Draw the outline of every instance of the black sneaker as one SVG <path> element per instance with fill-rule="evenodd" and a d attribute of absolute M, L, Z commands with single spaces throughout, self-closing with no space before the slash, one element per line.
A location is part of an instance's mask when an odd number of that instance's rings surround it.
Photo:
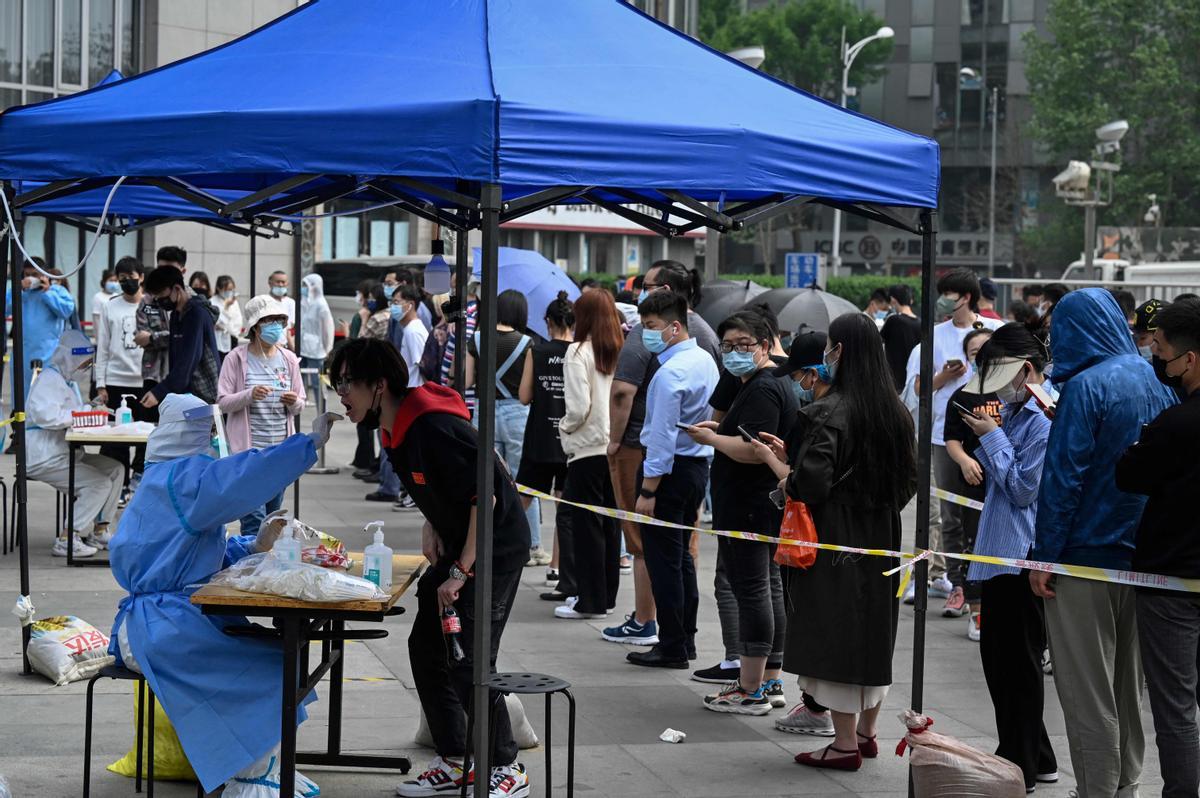
<path fill-rule="evenodd" d="M 398 495 L 385 493 L 378 491 L 365 495 L 365 501 L 395 503 L 398 499 Z"/>
<path fill-rule="evenodd" d="M 563 603 L 568 597 L 567 595 L 561 592 L 555 590 L 554 591 L 544 592 L 539 595 L 540 600 Z"/>
<path fill-rule="evenodd" d="M 740 676 L 740 667 L 724 668 L 720 662 L 718 665 L 705 669 L 698 670 L 692 673 L 691 679 L 698 682 L 726 685 L 732 682 L 736 682 Z"/>

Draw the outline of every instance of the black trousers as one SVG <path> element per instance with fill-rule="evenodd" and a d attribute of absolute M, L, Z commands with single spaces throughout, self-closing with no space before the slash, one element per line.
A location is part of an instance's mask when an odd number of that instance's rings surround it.
<path fill-rule="evenodd" d="M 475 581 L 469 580 L 455 603 L 462 627 L 460 642 L 466 657 L 455 663 L 449 655 L 442 629 L 437 589 L 448 577 L 451 562 L 447 560 L 431 567 L 419 580 L 417 594 L 417 612 L 408 641 L 413 678 L 437 753 L 444 757 L 461 761 L 466 749 L 467 732 L 466 713 L 471 701 L 474 653 Z M 493 574 L 493 593 L 491 621 L 490 672 L 494 673 L 501 638 L 520 583 L 521 570 Z M 495 733 L 491 741 L 491 762 L 493 766 L 510 764 L 517 759 L 518 747 L 514 740 L 505 702 L 499 701 L 493 722 Z"/>
<path fill-rule="evenodd" d="M 776 575 L 773 579 L 772 568 L 776 545 L 760 542 L 721 537 L 717 542 L 737 605 L 739 642 L 739 652 L 746 656 L 764 656 L 775 662 L 781 662 L 786 630 L 786 616 L 781 582 Z"/>
<path fill-rule="evenodd" d="M 691 532 L 665 527 L 643 525 L 642 532 L 644 554 L 657 609 L 659 632 L 659 650 L 666 657 L 686 660 L 689 652 L 694 649 L 699 599 L 696 567 L 689 550 Z M 704 498 L 709 466 L 707 459 L 675 456 L 672 473 L 663 476 L 657 490 L 654 517 L 659 520 L 695 526 L 700 505 Z M 639 469 L 638 486 L 640 491 L 643 475 Z"/>
<path fill-rule="evenodd" d="M 579 613 L 602 614 L 615 606 L 620 579 L 620 529 L 617 520 L 579 509 L 563 506 L 571 517 L 568 574 L 579 600 L 575 608 Z M 570 501 L 609 507 L 616 507 L 606 456 L 599 455 L 575 460 L 568 464 L 563 497 Z M 560 567 L 563 558 L 560 552 Z"/>
<path fill-rule="evenodd" d="M 1043 722 L 1044 677 L 1040 660 L 1046 643 L 1043 602 L 1030 589 L 1027 572 L 1017 575 L 1005 574 L 982 582 L 982 601 L 985 612 L 981 632 L 980 651 L 985 678 L 994 707 L 999 741 L 996 754 L 1012 762 L 1022 769 L 1027 787 L 1034 786 L 1036 774 L 1056 772 L 1057 762 Z"/>
<path fill-rule="evenodd" d="M 119 408 L 124 393 L 136 398 L 127 399 L 126 402 L 135 421 L 157 422 L 157 408 L 147 409 L 139 403 L 148 390 L 146 386 L 120 386 L 106 385 L 107 397 L 106 407 L 115 411 Z M 131 466 L 129 445 L 115 444 L 105 444 L 100 447 L 100 454 L 118 461 L 128 470 Z M 133 472 L 141 473 L 144 469 L 145 444 L 133 445 L 134 455 L 132 466 Z M 128 472 L 126 478 L 128 482 Z"/>

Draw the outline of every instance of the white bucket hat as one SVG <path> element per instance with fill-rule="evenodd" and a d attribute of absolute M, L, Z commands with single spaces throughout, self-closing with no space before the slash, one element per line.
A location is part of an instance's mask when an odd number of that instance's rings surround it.
<path fill-rule="evenodd" d="M 287 317 L 287 312 L 283 305 L 274 297 L 267 295 L 260 295 L 254 297 L 247 302 L 245 309 L 245 326 L 248 331 L 255 326 L 264 318 L 276 316 Z"/>

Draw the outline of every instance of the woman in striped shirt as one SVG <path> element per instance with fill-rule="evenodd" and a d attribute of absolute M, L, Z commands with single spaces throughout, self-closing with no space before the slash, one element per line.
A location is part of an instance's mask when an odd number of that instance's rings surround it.
<path fill-rule="evenodd" d="M 978 394 L 994 394 L 1004 404 L 1001 427 L 987 414 L 959 414 L 980 440 L 975 456 L 986 475 L 986 493 L 974 550 L 976 554 L 1025 559 L 1033 545 L 1039 488 L 1051 423 L 1033 399 L 1027 385 L 1043 383 L 1047 357 L 1044 347 L 1024 326 L 1013 323 L 996 330 L 977 356 L 975 375 L 963 390 Z M 972 562 L 966 579 L 982 582 L 982 603 L 988 610 L 988 630 L 981 630 L 980 649 L 984 673 L 995 711 L 999 743 L 996 753 L 1021 767 L 1028 792 L 1038 783 L 1058 780 L 1056 759 L 1042 719 L 1044 690 L 1041 656 L 1046 644 L 1042 600 L 1030 591 L 1027 574 L 1016 568 Z"/>

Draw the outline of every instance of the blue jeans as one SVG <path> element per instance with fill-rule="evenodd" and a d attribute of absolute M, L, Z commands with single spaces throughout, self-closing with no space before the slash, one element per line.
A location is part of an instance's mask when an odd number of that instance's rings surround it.
<path fill-rule="evenodd" d="M 241 535 L 256 535 L 265 517 L 271 513 L 281 508 L 284 496 L 283 492 L 269 500 L 262 506 L 252 511 L 240 519 L 241 529 Z"/>
<path fill-rule="evenodd" d="M 530 408 L 516 399 L 497 399 L 495 403 L 495 450 L 505 461 L 511 474 L 515 476 L 519 470 L 522 453 L 524 435 Z M 526 512 L 531 534 L 531 547 L 541 547 L 540 516 L 540 501 L 534 498 Z M 477 415 L 473 422 L 478 426 Z"/>
<path fill-rule="evenodd" d="M 385 494 L 396 496 L 400 495 L 401 487 L 400 479 L 393 469 L 389 458 L 383 454 L 380 458 L 379 474 L 380 480 L 378 491 Z M 382 440 L 381 442 L 381 452 L 382 450 Z"/>

